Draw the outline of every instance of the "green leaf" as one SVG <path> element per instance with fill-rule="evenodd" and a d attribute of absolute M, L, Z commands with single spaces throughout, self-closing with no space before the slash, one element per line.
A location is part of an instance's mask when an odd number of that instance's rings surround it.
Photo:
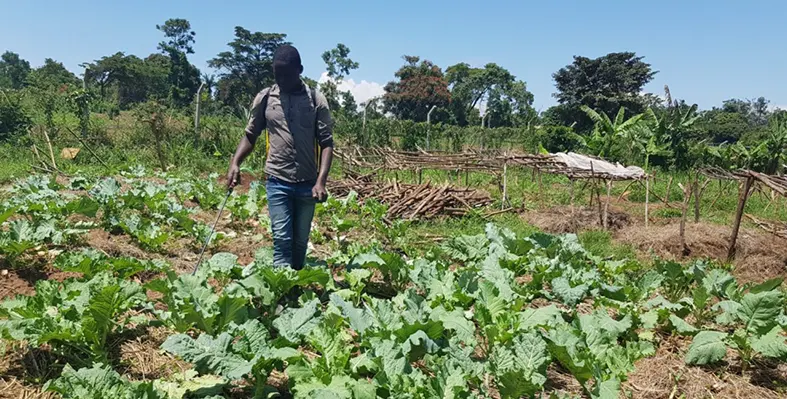
<path fill-rule="evenodd" d="M 591 392 L 591 399 L 620 399 L 620 381 L 615 378 L 602 381 L 599 384 L 598 381 Z"/>
<path fill-rule="evenodd" d="M 88 197 L 81 197 L 79 200 L 73 201 L 66 205 L 66 210 L 71 213 L 75 213 L 83 215 L 90 218 L 94 218 L 96 215 L 99 208 L 99 204 L 94 200 Z"/>
<path fill-rule="evenodd" d="M 705 365 L 715 363 L 720 361 L 725 357 L 727 349 L 724 340 L 727 336 L 726 333 L 715 331 L 700 331 L 694 338 L 686 354 L 685 360 L 687 364 L 694 365 Z"/>
<path fill-rule="evenodd" d="M 781 292 L 777 291 L 764 291 L 757 293 L 747 293 L 740 302 L 740 306 L 738 310 L 738 317 L 745 325 L 746 329 L 749 333 L 762 335 L 768 332 L 776 323 L 776 319 L 782 311 L 783 296 Z"/>
<path fill-rule="evenodd" d="M 302 338 L 310 332 L 319 322 L 319 318 L 316 316 L 319 300 L 315 299 L 303 305 L 301 308 L 288 308 L 273 322 L 273 326 L 277 329 L 280 335 L 288 341 L 295 344 L 300 343 Z"/>
<path fill-rule="evenodd" d="M 227 333 L 223 333 L 214 339 L 207 334 L 203 333 L 196 340 L 185 334 L 179 334 L 168 337 L 161 347 L 164 350 L 180 357 L 184 360 L 194 364 L 196 370 L 202 374 L 217 374 L 232 380 L 242 379 L 246 375 L 251 373 L 253 364 L 244 358 L 240 354 L 234 353 L 231 349 L 234 337 Z"/>
<path fill-rule="evenodd" d="M 519 326 L 520 330 L 527 330 L 544 326 L 551 326 L 563 322 L 562 313 L 554 304 L 539 308 L 528 308 L 519 314 L 520 321 Z"/>
<path fill-rule="evenodd" d="M 583 300 L 587 293 L 589 288 L 587 285 L 583 284 L 573 287 L 570 284 L 568 280 L 564 277 L 557 277 L 551 281 L 552 292 L 561 300 L 561 302 L 568 306 L 574 306 Z"/>
<path fill-rule="evenodd" d="M 339 294 L 334 293 L 330 295 L 330 301 L 341 310 L 343 317 L 348 320 L 350 327 L 359 334 L 363 334 L 365 331 L 373 326 L 373 319 L 365 309 L 359 309 L 355 307 L 350 303 L 347 302 L 338 295 Z"/>
<path fill-rule="evenodd" d="M 683 319 L 674 315 L 670 315 L 669 319 L 673 327 L 679 334 L 684 335 L 692 335 L 698 332 L 697 328 L 688 323 Z"/>
<path fill-rule="evenodd" d="M 530 332 L 518 335 L 513 341 L 510 347 L 494 347 L 492 354 L 492 360 L 502 398 L 519 398 L 523 396 L 532 396 L 541 389 L 546 381 L 546 368 L 551 359 L 547 351 L 547 345 L 538 333 Z"/>
<path fill-rule="evenodd" d="M 449 312 L 441 306 L 439 306 L 433 310 L 430 316 L 431 319 L 442 323 L 444 328 L 454 332 L 459 340 L 468 346 L 475 347 L 477 344 L 475 336 L 475 325 L 465 317 L 464 312 L 460 309 L 455 309 Z"/>
<path fill-rule="evenodd" d="M 231 253 L 222 252 L 214 254 L 209 260 L 204 268 L 199 271 L 206 273 L 204 275 L 211 276 L 219 275 L 222 276 L 232 276 L 235 272 L 239 273 L 241 268 L 238 262 L 238 257 Z"/>
<path fill-rule="evenodd" d="M 778 277 L 780 278 L 773 278 L 755 286 L 750 289 L 750 293 L 757 294 L 769 291 L 772 291 L 781 286 L 785 278 Z"/>
<path fill-rule="evenodd" d="M 718 324 L 725 325 L 733 325 L 738 321 L 738 317 L 740 306 L 741 305 L 737 302 L 729 300 L 724 300 L 726 301 L 721 301 L 712 306 L 712 310 L 716 312 L 721 310 L 721 313 L 715 319 Z"/>
<path fill-rule="evenodd" d="M 193 370 L 186 370 L 185 372 L 176 374 L 165 380 L 157 380 L 153 381 L 153 385 L 156 389 L 164 394 L 167 399 L 182 399 L 190 397 L 198 397 L 202 398 L 212 395 L 221 395 L 227 383 L 225 379 L 217 376 L 210 375 L 198 376 L 197 372 Z"/>
<path fill-rule="evenodd" d="M 160 394 L 150 383 L 129 382 L 109 367 L 99 363 L 90 368 L 82 368 L 77 371 L 67 364 L 58 378 L 47 382 L 43 387 L 44 391 L 59 393 L 63 399 L 102 399 L 106 398 L 121 399 L 165 399 L 164 395 Z"/>
<path fill-rule="evenodd" d="M 753 337 L 751 341 L 751 347 L 765 357 L 787 360 L 787 343 L 785 343 L 785 336 L 783 335 L 780 327 L 775 327 L 765 335 L 758 337 Z"/>
<path fill-rule="evenodd" d="M 8 218 L 15 214 L 18 209 L 18 207 L 13 207 L 6 210 L 1 214 L 0 215 L 0 225 L 5 222 Z"/>

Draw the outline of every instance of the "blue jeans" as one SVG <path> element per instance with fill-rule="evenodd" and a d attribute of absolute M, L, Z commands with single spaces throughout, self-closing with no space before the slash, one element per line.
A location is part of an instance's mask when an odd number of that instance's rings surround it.
<path fill-rule="evenodd" d="M 289 266 L 297 270 L 301 269 L 304 265 L 316 201 L 311 194 L 315 182 L 291 183 L 269 176 L 266 186 L 268 205 L 274 242 L 273 261 L 275 266 Z"/>

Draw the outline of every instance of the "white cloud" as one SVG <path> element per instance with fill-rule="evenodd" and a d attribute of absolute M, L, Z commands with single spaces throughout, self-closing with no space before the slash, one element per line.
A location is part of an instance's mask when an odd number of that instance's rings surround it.
<path fill-rule="evenodd" d="M 343 79 L 337 86 L 338 90 L 343 92 L 348 91 L 352 94 L 357 104 L 361 104 L 372 98 L 379 96 L 385 93 L 383 87 L 380 83 L 363 80 L 357 83 L 352 79 Z M 323 72 L 318 81 L 322 83 L 332 80 L 329 76 L 327 72 Z"/>
<path fill-rule="evenodd" d="M 787 110 L 787 105 L 769 105 L 769 110 L 773 112 L 773 111 L 780 110 Z"/>

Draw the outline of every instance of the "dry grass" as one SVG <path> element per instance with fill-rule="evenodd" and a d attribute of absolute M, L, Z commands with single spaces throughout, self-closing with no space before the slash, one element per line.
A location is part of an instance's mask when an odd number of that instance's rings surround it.
<path fill-rule="evenodd" d="M 742 228 L 737 243 L 737 254 L 733 263 L 735 267 L 733 273 L 740 282 L 759 282 L 772 278 L 787 275 L 787 241 L 755 229 Z M 631 226 L 617 232 L 615 238 L 621 242 L 628 243 L 644 253 L 671 260 L 683 260 L 678 223 L 656 225 L 645 229 L 641 226 Z M 690 251 L 689 258 L 710 258 L 722 261 L 726 259 L 731 227 L 702 222 L 686 224 L 686 243 Z"/>
<path fill-rule="evenodd" d="M 165 378 L 177 373 L 181 373 L 191 368 L 189 364 L 162 352 L 159 348 L 169 335 L 174 334 L 172 330 L 162 327 L 150 327 L 145 334 L 134 339 L 123 343 L 120 348 L 120 361 L 122 372 L 133 379 L 144 380 Z"/>
<path fill-rule="evenodd" d="M 40 387 L 34 386 L 26 385 L 15 378 L 12 378 L 7 380 L 0 378 L 0 399 L 54 399 L 60 397 L 54 393 L 48 392 L 41 392 Z"/>
<path fill-rule="evenodd" d="M 774 369 L 762 364 L 758 366 L 758 374 L 741 375 L 735 356 L 728 356 L 729 362 L 716 367 L 701 367 L 687 366 L 684 361 L 684 354 L 690 342 L 677 337 L 669 337 L 658 347 L 655 356 L 637 361 L 635 372 L 630 375 L 623 388 L 632 392 L 634 398 L 651 399 L 683 398 L 688 399 L 714 398 L 718 399 L 783 398 L 784 394 L 771 389 L 774 381 L 784 381 L 787 376 L 784 365 Z M 769 373 L 771 379 L 763 385 L 762 372 Z"/>
<path fill-rule="evenodd" d="M 546 232 L 555 234 L 570 233 L 577 233 L 586 230 L 598 229 L 603 228 L 603 224 L 600 219 L 598 210 L 585 207 L 577 207 L 572 211 L 570 207 L 561 206 L 547 209 L 524 213 L 524 218 L 531 224 Z M 626 213 L 614 210 L 610 208 L 608 215 L 608 223 L 610 230 L 618 230 L 630 225 L 631 221 L 629 215 Z"/>

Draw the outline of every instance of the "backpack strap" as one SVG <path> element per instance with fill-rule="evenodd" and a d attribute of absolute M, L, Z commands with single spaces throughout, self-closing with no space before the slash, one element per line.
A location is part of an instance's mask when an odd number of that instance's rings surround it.
<path fill-rule="evenodd" d="M 317 168 L 318 173 L 319 173 L 321 161 L 321 156 L 322 150 L 319 144 L 318 138 L 316 133 L 317 127 L 317 92 L 315 88 L 310 88 L 309 92 L 311 96 L 311 100 L 315 114 L 315 136 L 314 141 L 315 160 Z"/>

